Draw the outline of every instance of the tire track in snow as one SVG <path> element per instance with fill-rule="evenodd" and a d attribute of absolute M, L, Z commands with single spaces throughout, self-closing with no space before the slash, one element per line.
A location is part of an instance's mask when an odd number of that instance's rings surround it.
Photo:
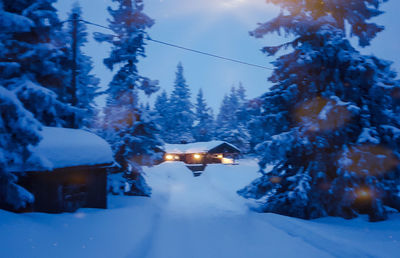
<path fill-rule="evenodd" d="M 149 198 L 157 198 L 157 203 L 163 205 L 158 205 L 158 210 L 153 216 L 151 227 L 146 235 L 140 241 L 130 254 L 126 257 L 131 258 L 145 258 L 150 256 L 153 247 L 156 239 L 157 233 L 160 230 L 161 224 L 163 210 L 164 212 L 171 198 L 171 179 L 169 175 L 167 177 L 169 179 L 168 182 L 169 188 L 168 186 L 169 191 L 165 194 L 158 193 L 156 197 L 155 195 Z M 165 173 L 169 174 L 169 170 Z"/>

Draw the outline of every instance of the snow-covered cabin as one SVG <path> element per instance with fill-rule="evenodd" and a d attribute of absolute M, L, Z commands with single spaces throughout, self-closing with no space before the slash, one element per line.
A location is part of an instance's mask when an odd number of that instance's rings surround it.
<path fill-rule="evenodd" d="M 31 207 L 28 207 L 27 211 L 55 212 L 73 211 L 80 207 L 101 208 L 107 208 L 107 168 L 112 165 L 114 161 L 112 151 L 108 143 L 100 137 L 92 133 L 83 130 L 62 128 L 47 127 L 43 127 L 42 133 L 42 139 L 37 146 L 32 147 L 32 155 L 23 166 L 16 166 L 11 169 L 19 178 L 19 184 L 25 188 L 34 195 L 35 199 Z"/>
<path fill-rule="evenodd" d="M 240 155 L 240 149 L 233 145 L 227 142 L 214 140 L 216 141 L 200 142 L 184 144 L 166 144 L 165 147 L 164 161 L 180 161 L 184 162 L 188 164 L 208 164 L 219 163 L 230 164 L 234 163 L 235 159 Z"/>

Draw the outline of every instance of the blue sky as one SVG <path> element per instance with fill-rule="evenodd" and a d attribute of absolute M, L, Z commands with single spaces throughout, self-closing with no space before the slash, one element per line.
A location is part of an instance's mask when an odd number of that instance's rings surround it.
<path fill-rule="evenodd" d="M 267 4 L 262 0 L 145 0 L 145 12 L 155 20 L 155 25 L 148 31 L 150 36 L 155 39 L 256 64 L 272 67 L 270 63 L 274 58 L 268 58 L 259 51 L 263 46 L 279 44 L 285 39 L 272 35 L 259 40 L 249 36 L 248 32 L 256 28 L 257 22 L 264 22 L 275 16 L 279 10 L 274 6 Z M 146 48 L 147 58 L 140 61 L 139 68 L 141 74 L 160 81 L 161 89 L 172 90 L 177 63 L 182 61 L 185 71 L 185 76 L 192 91 L 193 100 L 201 87 L 208 102 L 213 107 L 214 111 L 218 111 L 222 98 L 229 90 L 232 85 L 237 85 L 240 80 L 246 88 L 248 97 L 256 97 L 268 90 L 270 84 L 267 79 L 271 73 L 267 70 L 251 67 L 212 58 L 157 44 L 149 41 Z M 379 57 L 393 61 L 395 70 L 400 72 L 400 21 L 398 14 L 400 7 L 400 1 L 392 0 L 383 6 L 384 14 L 373 20 L 386 27 L 385 31 L 379 34 L 370 47 L 361 50 L 366 54 L 374 54 Z M 101 86 L 105 88 L 112 77 L 112 72 L 106 69 L 101 60 L 109 53 L 109 45 L 94 42 L 91 36 L 90 41 L 84 51 L 93 58 L 95 65 L 94 72 L 101 80 Z M 106 9 L 112 0 L 78 0 L 83 9 L 84 19 L 107 26 L 108 13 Z M 55 5 L 59 10 L 60 19 L 65 19 L 74 1 L 68 0 L 61 0 Z M 98 31 L 103 32 L 101 28 L 89 27 L 90 32 Z M 103 103 L 104 96 L 98 100 L 99 104 Z M 144 97 L 143 102 L 149 101 Z M 151 97 L 150 102 L 155 98 Z"/>

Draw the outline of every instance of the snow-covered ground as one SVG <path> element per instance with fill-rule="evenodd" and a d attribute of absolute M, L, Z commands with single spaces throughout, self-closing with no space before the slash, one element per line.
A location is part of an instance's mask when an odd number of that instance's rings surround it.
<path fill-rule="evenodd" d="M 369 223 L 366 216 L 349 221 L 339 218 L 326 218 L 308 221 L 272 214 L 261 214 L 252 212 L 248 208 L 249 202 L 236 195 L 236 190 L 244 186 L 257 177 L 257 166 L 255 160 L 242 160 L 238 166 L 210 165 L 200 177 L 193 177 L 190 171 L 181 163 L 164 163 L 158 166 L 146 169 L 148 183 L 153 189 L 153 198 L 110 196 L 109 210 L 89 209 L 81 209 L 72 215 L 68 213 L 56 215 L 38 213 L 16 214 L 0 210 L 0 239 L 1 257 L 129 257 L 140 258 L 151 257 L 164 258 L 199 257 L 203 258 L 216 257 L 394 257 L 400 257 L 400 214 L 392 214 L 387 222 Z"/>

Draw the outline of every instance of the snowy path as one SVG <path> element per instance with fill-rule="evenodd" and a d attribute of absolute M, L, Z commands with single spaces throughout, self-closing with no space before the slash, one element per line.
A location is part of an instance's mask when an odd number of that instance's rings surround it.
<path fill-rule="evenodd" d="M 149 183 L 153 185 L 161 185 L 153 180 L 163 180 L 163 187 L 154 189 L 154 198 L 166 197 L 158 228 L 153 233 L 153 243 L 147 257 L 242 257 L 263 256 L 267 253 L 274 255 L 295 256 L 296 252 L 286 248 L 276 248 L 281 242 L 291 242 L 309 254 L 313 254 L 317 257 L 324 257 L 324 253 L 316 250 L 299 239 L 295 239 L 283 232 L 265 223 L 263 227 L 249 219 L 249 213 L 244 200 L 235 194 L 234 189 L 238 189 L 241 185 L 235 186 L 238 182 L 237 177 L 235 181 L 228 180 L 232 171 L 240 167 L 209 166 L 201 177 L 194 178 L 189 172 L 182 174 L 184 169 L 182 164 L 166 164 L 163 169 L 159 169 L 154 173 L 162 173 L 162 175 L 154 174 L 150 176 Z M 266 232 L 270 232 L 270 239 L 259 238 Z M 252 172 L 248 171 L 248 183 L 251 179 Z M 243 184 L 243 176 L 239 182 L 239 184 Z"/>
<path fill-rule="evenodd" d="M 213 165 L 208 167 L 202 176 L 194 178 L 189 170 L 180 163 L 167 163 L 146 170 L 148 183 L 154 188 L 152 198 L 110 196 L 110 210 L 82 209 L 74 214 L 51 215 L 38 213 L 16 214 L 0 211 L 0 239 L 1 257 L 112 257 L 145 258 L 178 258 L 269 257 L 400 257 L 400 216 L 394 213 L 387 222 L 369 223 L 365 217 L 347 221 L 339 218 L 327 218 L 311 221 L 305 221 L 273 214 L 260 214 L 249 211 L 247 201 L 237 195 L 236 190 L 247 184 L 258 175 L 254 172 L 258 169 L 254 161 L 245 160 L 238 166 Z"/>

